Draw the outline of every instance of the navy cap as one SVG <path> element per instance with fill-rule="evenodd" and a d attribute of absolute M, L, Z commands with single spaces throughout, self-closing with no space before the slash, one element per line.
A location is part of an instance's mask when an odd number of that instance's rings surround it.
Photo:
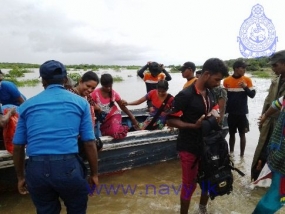
<path fill-rule="evenodd" d="M 281 50 L 281 51 L 276 52 L 272 55 L 270 56 L 270 60 L 268 64 L 272 64 L 271 65 L 276 63 L 281 60 L 285 60 L 285 50 Z"/>
<path fill-rule="evenodd" d="M 47 61 L 40 66 L 40 77 L 42 77 L 44 79 L 62 79 L 67 76 L 67 72 L 65 66 L 61 63 L 57 61 L 53 60 L 48 60 L 50 61 Z"/>
<path fill-rule="evenodd" d="M 185 69 L 189 69 L 189 68 L 193 70 L 193 73 L 196 69 L 196 67 L 194 63 L 189 61 L 187 62 L 185 62 L 182 67 L 181 67 L 177 70 L 184 71 Z"/>

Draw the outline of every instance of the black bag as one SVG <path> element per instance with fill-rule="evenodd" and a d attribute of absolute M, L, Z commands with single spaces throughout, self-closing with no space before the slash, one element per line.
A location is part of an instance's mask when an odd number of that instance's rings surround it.
<path fill-rule="evenodd" d="M 214 131 L 203 138 L 204 142 L 203 152 L 200 160 L 199 167 L 198 177 L 197 179 L 200 186 L 203 192 L 207 192 L 212 201 L 216 196 L 221 196 L 225 194 L 230 194 L 233 189 L 233 175 L 231 170 L 235 170 L 239 172 L 244 177 L 244 173 L 233 167 L 233 163 L 230 159 L 227 141 L 224 138 L 221 131 Z"/>

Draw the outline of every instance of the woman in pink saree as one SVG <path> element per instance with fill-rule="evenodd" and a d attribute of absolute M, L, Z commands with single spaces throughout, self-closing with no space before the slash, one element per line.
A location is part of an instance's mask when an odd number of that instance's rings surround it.
<path fill-rule="evenodd" d="M 102 74 L 100 81 L 102 87 L 94 90 L 91 94 L 91 97 L 100 108 L 102 112 L 104 112 L 107 114 L 105 118 L 102 122 L 100 127 L 101 135 L 104 136 L 110 136 L 116 139 L 122 139 L 126 137 L 129 127 L 122 124 L 122 117 L 120 109 L 125 112 L 129 117 L 134 127 L 138 127 L 138 122 L 129 110 L 122 104 L 122 100 L 120 96 L 116 91 L 112 89 L 113 81 L 113 77 L 109 74 Z M 120 110 L 117 106 L 115 103 L 119 104 Z"/>

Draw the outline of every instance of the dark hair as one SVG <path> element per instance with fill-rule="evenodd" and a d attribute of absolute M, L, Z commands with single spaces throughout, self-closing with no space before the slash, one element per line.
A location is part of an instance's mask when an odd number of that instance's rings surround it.
<path fill-rule="evenodd" d="M 233 65 L 233 70 L 237 69 L 235 68 L 241 68 L 239 67 L 246 68 L 247 66 L 247 64 L 242 60 L 238 60 L 234 62 Z"/>
<path fill-rule="evenodd" d="M 86 74 L 85 72 L 81 78 L 81 81 L 84 82 L 86 82 L 92 80 L 98 83 L 99 83 L 99 78 L 95 72 L 91 71 L 87 71 Z"/>
<path fill-rule="evenodd" d="M 159 80 L 157 84 L 157 89 L 162 89 L 167 91 L 168 89 L 168 81 L 164 80 Z"/>
<path fill-rule="evenodd" d="M 206 60 L 204 64 L 203 65 L 202 70 L 202 74 L 206 71 L 208 71 L 211 75 L 220 73 L 225 77 L 229 76 L 228 71 L 228 69 L 224 62 L 221 59 L 217 58 L 211 58 L 207 60 Z"/>
<path fill-rule="evenodd" d="M 100 80 L 101 85 L 106 87 L 107 86 L 111 85 L 111 90 L 109 94 L 110 98 L 110 103 L 109 107 L 112 107 L 114 105 L 114 101 L 112 99 L 112 90 L 113 78 L 111 74 L 105 73 L 107 74 L 102 74 Z"/>
<path fill-rule="evenodd" d="M 199 70 L 194 73 L 198 74 L 201 74 L 202 72 L 202 70 Z"/>
<path fill-rule="evenodd" d="M 112 85 L 113 83 L 113 78 L 111 74 L 105 73 L 107 74 L 102 74 L 100 80 L 101 85 L 104 86 Z"/>
<path fill-rule="evenodd" d="M 156 74 L 154 75 L 161 73 L 162 71 L 162 67 L 156 62 L 152 62 L 151 64 L 150 62 L 149 69 L 149 70 L 151 74 Z"/>

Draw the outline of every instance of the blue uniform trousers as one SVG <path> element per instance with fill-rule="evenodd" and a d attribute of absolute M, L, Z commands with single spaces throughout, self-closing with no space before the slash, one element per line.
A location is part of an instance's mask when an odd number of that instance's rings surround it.
<path fill-rule="evenodd" d="M 61 210 L 61 204 L 59 198 L 61 198 L 65 205 L 68 214 L 81 214 L 86 213 L 88 197 L 88 184 L 85 178 L 84 171 L 81 161 L 76 154 L 72 154 L 68 155 L 49 155 L 30 157 L 26 165 L 26 181 L 28 189 L 38 214 L 59 214 Z"/>

